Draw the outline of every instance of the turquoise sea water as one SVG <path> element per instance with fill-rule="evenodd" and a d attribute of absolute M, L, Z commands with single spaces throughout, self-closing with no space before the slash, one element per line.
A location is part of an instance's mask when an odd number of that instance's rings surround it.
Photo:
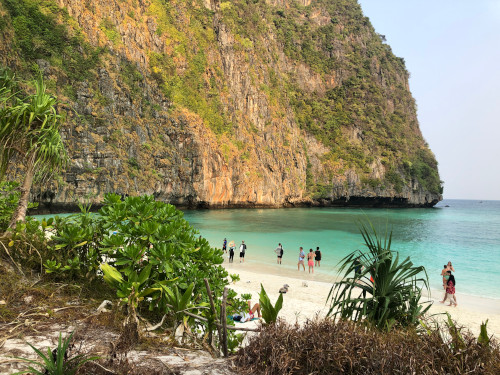
<path fill-rule="evenodd" d="M 320 268 L 314 270 L 324 275 L 336 275 L 336 266 L 341 259 L 350 252 L 364 247 L 358 227 L 359 220 L 369 219 L 382 234 L 387 226 L 393 233 L 392 249 L 399 251 L 401 256 L 410 256 L 415 265 L 424 265 L 428 273 L 431 289 L 441 290 L 441 270 L 444 264 L 451 260 L 456 271 L 457 292 L 500 299 L 500 289 L 490 287 L 500 284 L 500 201 L 444 200 L 433 209 L 378 209 L 322 208 L 260 209 L 240 209 L 185 211 L 185 217 L 213 246 L 221 248 L 224 237 L 239 244 L 243 239 L 248 247 L 245 261 L 257 266 L 278 267 L 274 250 L 280 241 L 284 247 L 283 267 L 293 270 L 297 269 L 298 247 L 303 246 L 306 251 L 319 245 L 323 257 Z M 238 262 L 238 251 L 234 259 Z"/>
<path fill-rule="evenodd" d="M 369 219 L 382 234 L 387 226 L 393 233 L 392 249 L 399 251 L 401 256 L 410 256 L 414 264 L 426 266 L 431 289 L 441 291 L 441 270 L 444 264 L 451 260 L 456 271 L 457 293 L 500 299 L 500 288 L 491 288 L 500 284 L 500 201 L 454 200 L 444 200 L 433 209 L 369 209 L 345 208 L 241 209 L 185 211 L 185 218 L 215 247 L 221 248 L 224 236 L 239 245 L 243 239 L 248 246 L 245 262 L 269 272 L 279 274 L 285 270 L 297 272 L 298 249 L 302 245 L 306 251 L 319 245 L 322 252 L 321 268 L 315 268 L 316 276 L 324 280 L 332 280 L 337 274 L 336 266 L 343 257 L 354 250 L 365 248 L 358 227 L 359 220 Z M 283 265 L 277 265 L 274 250 L 280 241 L 283 245 L 284 250 Z M 239 252 L 235 251 L 235 267 L 237 270 Z"/>

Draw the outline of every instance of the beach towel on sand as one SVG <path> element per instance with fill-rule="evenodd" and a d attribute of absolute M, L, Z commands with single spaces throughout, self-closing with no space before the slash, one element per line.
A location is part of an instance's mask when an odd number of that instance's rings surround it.
<path fill-rule="evenodd" d="M 251 320 L 247 320 L 243 322 L 241 321 L 242 317 L 241 315 L 234 315 L 232 316 L 228 316 L 229 319 L 236 323 L 241 323 L 241 324 L 245 323 L 249 321 L 259 320 L 259 318 L 257 317 L 252 318 Z"/>

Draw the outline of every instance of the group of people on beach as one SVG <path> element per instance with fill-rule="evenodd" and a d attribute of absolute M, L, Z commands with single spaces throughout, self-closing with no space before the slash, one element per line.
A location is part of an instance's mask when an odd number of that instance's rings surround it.
<path fill-rule="evenodd" d="M 321 252 L 319 247 L 316 247 L 316 252 L 311 248 L 307 254 L 304 251 L 302 246 L 299 249 L 298 267 L 298 271 L 300 271 L 300 265 L 305 272 L 305 266 L 304 262 L 307 257 L 308 269 L 309 273 L 314 273 L 314 266 L 320 267 L 322 256 Z M 234 241 L 228 242 L 226 237 L 223 241 L 222 249 L 224 253 L 228 253 L 228 246 L 229 248 L 229 263 L 233 263 L 234 259 L 234 255 L 236 246 Z M 277 264 L 282 264 L 282 260 L 284 252 L 283 246 L 280 242 L 275 250 L 277 258 Z M 244 262 L 247 246 L 243 240 L 239 246 L 240 256 L 240 263 Z"/>
<path fill-rule="evenodd" d="M 449 299 L 449 306 L 457 306 L 457 302 L 455 294 L 455 287 L 456 283 L 455 278 L 452 272 L 456 272 L 455 271 L 450 260 L 448 263 L 443 266 L 444 267 L 441 273 L 442 278 L 443 282 L 443 286 L 445 293 L 443 300 L 439 302 L 444 304 L 446 300 Z"/>
<path fill-rule="evenodd" d="M 224 238 L 223 243 L 222 249 L 226 254 L 228 251 L 228 245 L 229 247 L 229 263 L 233 263 L 234 259 L 234 255 L 236 246 L 234 241 L 229 242 L 229 244 L 226 238 Z M 247 248 L 247 246 L 244 241 L 243 240 L 239 246 L 240 256 L 240 263 L 244 263 L 245 255 Z"/>
<path fill-rule="evenodd" d="M 316 247 L 316 251 L 313 252 L 312 247 L 307 254 L 304 251 L 302 246 L 299 248 L 298 269 L 299 272 L 301 264 L 303 269 L 305 272 L 305 268 L 304 261 L 307 256 L 308 269 L 309 273 L 314 273 L 314 266 L 320 267 L 320 264 L 322 255 L 319 247 Z M 275 250 L 277 257 L 277 264 L 282 264 L 282 260 L 284 252 L 283 247 L 280 242 Z"/>
<path fill-rule="evenodd" d="M 322 256 L 319 247 L 317 247 L 315 252 L 314 253 L 312 247 L 307 254 L 308 269 L 309 273 L 314 273 L 314 266 L 320 267 L 321 258 Z M 300 266 L 302 265 L 303 270 L 305 271 L 304 259 L 306 258 L 306 255 L 303 249 L 303 247 L 300 247 L 299 250 L 298 267 L 298 271 L 300 271 Z"/>

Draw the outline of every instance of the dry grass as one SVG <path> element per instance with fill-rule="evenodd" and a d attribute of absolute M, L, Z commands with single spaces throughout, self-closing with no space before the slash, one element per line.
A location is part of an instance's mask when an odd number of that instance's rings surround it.
<path fill-rule="evenodd" d="M 336 323 L 330 320 L 309 321 L 302 327 L 289 325 L 282 321 L 273 326 L 266 327 L 260 335 L 252 338 L 248 346 L 239 351 L 236 362 L 243 374 L 360 374 L 500 374 L 500 345 L 496 342 L 492 342 L 489 348 L 479 345 L 476 338 L 468 331 L 460 329 L 463 341 L 453 334 L 444 340 L 438 330 L 434 330 L 430 333 L 419 333 L 414 330 L 396 330 L 386 333 L 350 322 L 342 321 Z"/>
<path fill-rule="evenodd" d="M 171 332 L 138 334 L 135 323 L 124 328 L 125 310 L 115 304 L 110 312 L 97 314 L 96 309 L 104 298 L 113 300 L 114 294 L 105 288 L 101 289 L 97 284 L 88 285 L 82 284 L 77 285 L 57 283 L 45 278 L 41 279 L 21 276 L 8 262 L 0 259 L 0 299 L 6 303 L 0 305 L 0 349 L 10 339 L 19 339 L 38 346 L 38 342 L 53 338 L 56 333 L 75 331 L 69 353 L 70 358 L 79 354 L 96 355 L 100 357 L 99 361 L 89 362 L 79 369 L 78 374 L 119 374 L 168 375 L 184 373 L 184 370 L 173 367 L 156 359 L 156 355 L 176 355 L 179 345 L 169 337 Z M 26 344 L 26 351 L 13 353 L 3 350 L 3 355 L 26 357 L 35 353 Z M 0 364 L 0 373 L 4 373 L 7 364 Z M 223 369 L 229 365 L 220 365 Z"/>

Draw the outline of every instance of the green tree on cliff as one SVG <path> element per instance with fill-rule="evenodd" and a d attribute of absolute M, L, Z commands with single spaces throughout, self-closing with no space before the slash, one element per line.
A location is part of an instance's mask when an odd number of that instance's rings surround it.
<path fill-rule="evenodd" d="M 14 162 L 23 167 L 24 178 L 21 187 L 19 203 L 13 214 L 9 224 L 11 228 L 15 226 L 17 222 L 25 219 L 29 195 L 33 182 L 44 178 L 61 169 L 66 165 L 68 158 L 59 132 L 61 124 L 60 117 L 56 111 L 57 99 L 46 93 L 46 88 L 41 75 L 34 82 L 36 90 L 34 94 L 24 97 L 16 91 L 17 83 L 15 77 L 4 70 L 0 70 L 0 181 L 4 177 L 10 163 Z"/>

